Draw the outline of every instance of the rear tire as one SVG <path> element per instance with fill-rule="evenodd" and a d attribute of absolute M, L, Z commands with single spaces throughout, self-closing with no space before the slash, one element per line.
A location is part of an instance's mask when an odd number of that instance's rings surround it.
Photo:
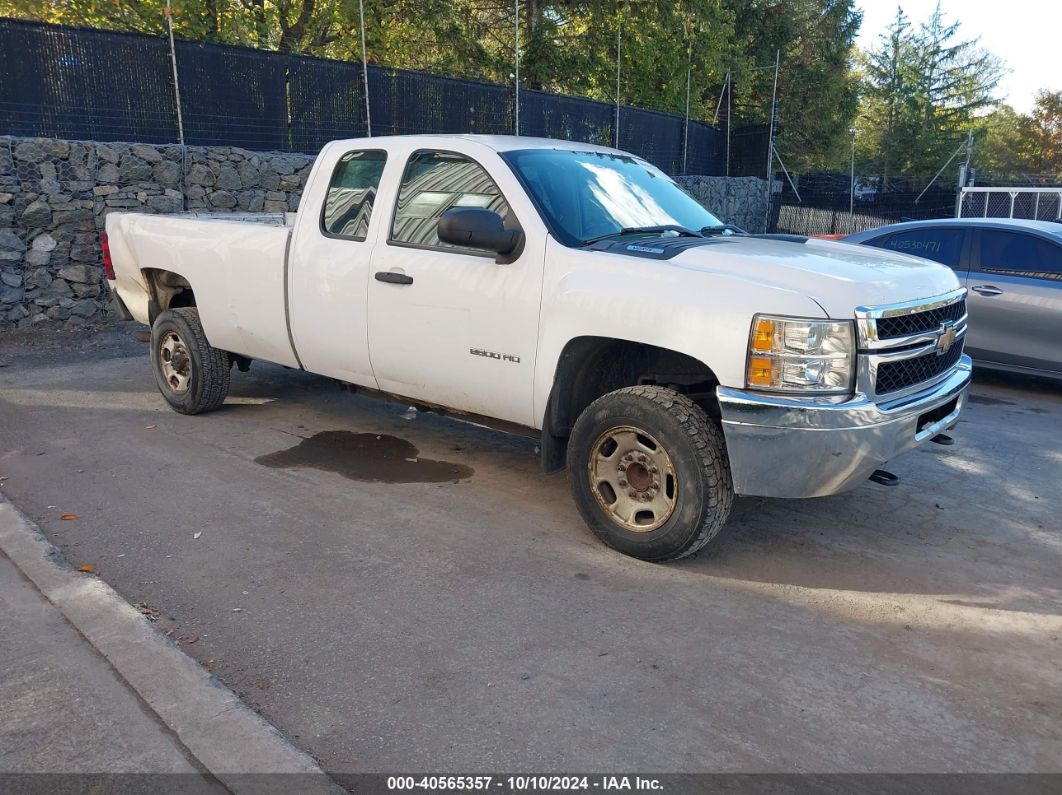
<path fill-rule="evenodd" d="M 729 516 L 733 499 L 733 485 L 721 429 L 688 397 L 659 386 L 636 386 L 614 391 L 593 402 L 577 419 L 568 444 L 569 479 L 576 504 L 590 529 L 606 544 L 626 554 L 648 561 L 675 560 L 695 553 L 717 535 Z"/>
<path fill-rule="evenodd" d="M 151 333 L 151 363 L 159 390 L 171 407 L 179 413 L 191 415 L 217 409 L 223 404 L 229 388 L 230 359 L 228 353 L 214 348 L 208 343 L 199 318 L 198 310 L 193 307 L 183 307 L 162 312 L 154 321 Z"/>

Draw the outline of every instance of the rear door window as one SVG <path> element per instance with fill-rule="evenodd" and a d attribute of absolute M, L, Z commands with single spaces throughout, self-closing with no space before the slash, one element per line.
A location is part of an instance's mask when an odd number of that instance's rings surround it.
<path fill-rule="evenodd" d="M 961 259 L 966 232 L 962 229 L 924 228 L 898 232 L 871 242 L 877 247 L 924 258 L 958 269 Z"/>
<path fill-rule="evenodd" d="M 322 217 L 322 230 L 327 235 L 360 241 L 365 240 L 373 206 L 386 159 L 386 153 L 382 151 L 351 151 L 342 156 L 335 167 L 327 190 Z"/>
<path fill-rule="evenodd" d="M 1031 278 L 1054 280 L 1062 280 L 1062 245 L 1033 235 L 1004 231 L 982 230 L 980 234 L 980 272 Z"/>

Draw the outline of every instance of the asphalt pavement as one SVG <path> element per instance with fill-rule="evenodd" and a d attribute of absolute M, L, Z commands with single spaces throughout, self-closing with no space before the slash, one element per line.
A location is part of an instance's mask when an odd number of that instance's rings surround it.
<path fill-rule="evenodd" d="M 599 545 L 576 515 L 563 473 L 543 475 L 532 442 L 342 391 L 323 378 L 262 363 L 234 377 L 230 399 L 216 414 L 185 418 L 170 411 L 155 390 L 145 349 L 127 329 L 31 342 L 0 339 L 0 489 L 36 522 L 73 565 L 90 564 L 125 600 L 155 611 L 159 629 L 330 772 L 775 772 L 1062 772 L 1062 493 L 1062 396 L 1056 386 L 1009 379 L 979 379 L 952 448 L 928 445 L 889 464 L 903 480 L 894 489 L 867 483 L 849 494 L 809 501 L 738 500 L 729 527 L 697 558 L 664 566 L 635 561 Z"/>

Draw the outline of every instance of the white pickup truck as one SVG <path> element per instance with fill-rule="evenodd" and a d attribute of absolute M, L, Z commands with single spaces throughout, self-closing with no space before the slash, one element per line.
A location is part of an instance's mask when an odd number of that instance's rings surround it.
<path fill-rule="evenodd" d="M 515 137 L 411 136 L 340 140 L 325 146 L 313 166 L 297 216 L 110 214 L 106 220 L 105 266 L 112 290 L 133 318 L 152 327 L 151 360 L 160 392 L 174 409 L 187 415 L 215 409 L 225 400 L 232 365 L 263 359 L 541 438 L 541 461 L 547 472 L 567 465 L 575 503 L 592 531 L 613 548 L 655 562 L 690 555 L 714 537 L 726 521 L 734 494 L 795 498 L 833 494 L 888 475 L 878 469 L 891 458 L 954 427 L 964 406 L 972 363 L 961 351 L 966 328 L 965 293 L 950 268 L 873 248 L 784 236 L 749 235 L 724 225 L 656 168 L 628 153 L 587 144 Z"/>

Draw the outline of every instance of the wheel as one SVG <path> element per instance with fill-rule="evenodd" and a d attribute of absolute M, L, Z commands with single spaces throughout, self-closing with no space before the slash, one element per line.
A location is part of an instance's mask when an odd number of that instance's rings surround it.
<path fill-rule="evenodd" d="M 721 429 L 693 402 L 681 394 L 659 386 L 635 386 L 614 391 L 593 402 L 577 419 L 568 444 L 569 479 L 577 506 L 588 526 L 606 544 L 624 553 L 647 561 L 664 561 L 689 556 L 716 536 L 728 518 L 733 500 L 733 485 Z"/>
<path fill-rule="evenodd" d="M 198 309 L 191 307 L 183 307 L 162 312 L 155 320 L 151 332 L 151 362 L 159 390 L 173 409 L 182 414 L 196 414 L 216 409 L 222 405 L 229 388 L 230 359 L 228 354 L 209 345 L 199 319 Z"/>

